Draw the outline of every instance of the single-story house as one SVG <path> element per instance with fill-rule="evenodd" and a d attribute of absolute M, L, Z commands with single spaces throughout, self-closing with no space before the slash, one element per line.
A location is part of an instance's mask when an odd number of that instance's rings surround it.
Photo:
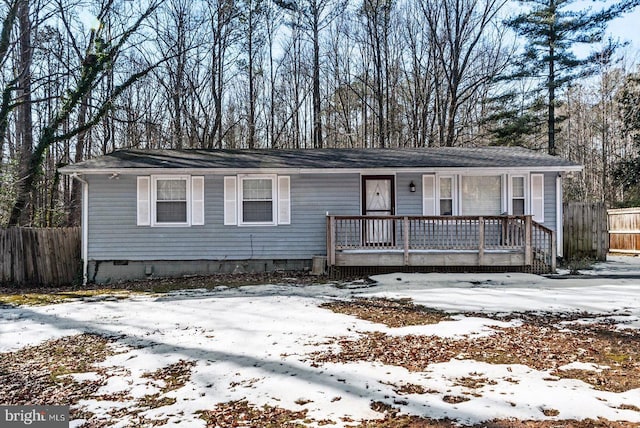
<path fill-rule="evenodd" d="M 82 250 L 85 279 L 98 282 L 146 277 L 226 272 L 312 269 L 324 263 L 333 271 L 355 267 L 384 267 L 397 270 L 430 267 L 472 269 L 487 268 L 547 272 L 555 269 L 556 256 L 562 256 L 562 178 L 564 173 L 581 170 L 581 166 L 563 159 L 520 148 L 494 147 L 478 148 L 258 150 L 121 150 L 60 169 L 83 183 Z"/>

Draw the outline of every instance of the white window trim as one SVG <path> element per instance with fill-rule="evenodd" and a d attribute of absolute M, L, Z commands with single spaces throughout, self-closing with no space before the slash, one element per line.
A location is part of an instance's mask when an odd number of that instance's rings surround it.
<path fill-rule="evenodd" d="M 187 227 L 191 226 L 191 180 L 189 175 L 151 175 L 151 227 Z M 186 193 L 186 222 L 157 222 L 157 180 L 180 180 L 185 181 Z"/>
<path fill-rule="evenodd" d="M 237 186 L 238 226 L 278 226 L 278 175 L 274 174 L 242 174 L 237 176 L 238 178 Z M 245 179 L 270 179 L 272 184 L 272 222 L 245 222 L 243 218 L 243 184 Z"/>
<path fill-rule="evenodd" d="M 518 178 L 520 177 L 524 179 L 524 215 L 529 215 L 531 211 L 530 206 L 530 190 L 529 175 L 525 174 L 510 174 L 507 179 L 508 183 L 507 184 L 507 199 L 508 211 L 509 215 L 513 215 L 513 201 L 514 197 L 513 186 L 513 178 Z"/>

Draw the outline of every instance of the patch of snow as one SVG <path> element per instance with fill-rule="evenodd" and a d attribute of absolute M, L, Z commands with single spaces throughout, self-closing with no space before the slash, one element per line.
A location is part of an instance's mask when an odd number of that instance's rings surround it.
<path fill-rule="evenodd" d="M 588 371 L 601 372 L 605 369 L 611 368 L 608 366 L 599 365 L 592 363 L 577 362 L 574 362 L 558 367 L 559 370 L 581 370 Z"/>
<path fill-rule="evenodd" d="M 599 418 L 640 422 L 640 412 L 619 408 L 640 402 L 640 389 L 617 393 L 596 390 L 580 380 L 552 378 L 549 373 L 518 365 L 499 365 L 461 359 L 430 365 L 422 372 L 410 372 L 403 368 L 368 362 L 312 364 L 307 357 L 312 352 L 325 349 L 332 337 L 358 338 L 362 332 L 377 331 L 394 335 L 417 334 L 453 338 L 489 335 L 497 328 L 518 326 L 520 321 L 501 322 L 481 317 L 481 313 L 546 312 L 584 312 L 611 319 L 625 328 L 640 328 L 640 279 L 587 277 L 560 279 L 524 274 L 403 274 L 376 275 L 374 284 L 362 283 L 303 286 L 271 285 L 184 291 L 160 295 L 135 295 L 126 300 L 64 303 L 50 306 L 13 308 L 0 311 L 0 352 L 8 352 L 51 339 L 87 332 L 111 337 L 118 343 L 112 348 L 118 352 L 99 365 L 111 374 L 98 394 L 125 394 L 134 401 L 81 400 L 77 406 L 110 421 L 109 410 L 132 407 L 136 399 L 159 392 L 164 384 L 145 375 L 182 360 L 195 361 L 187 384 L 166 394 L 177 402 L 144 412 L 147 417 L 170 418 L 166 426 L 205 426 L 196 411 L 211 409 L 218 403 L 244 399 L 259 407 L 266 404 L 293 410 L 308 409 L 308 417 L 340 422 L 340 418 L 373 419 L 383 416 L 370 408 L 371 401 L 381 401 L 400 408 L 403 413 L 475 423 L 494 418 L 546 419 Z M 412 298 L 414 303 L 452 313 L 452 320 L 433 325 L 391 328 L 320 308 L 320 303 L 356 297 Z M 396 390 L 403 384 L 421 385 L 428 394 L 401 394 Z M 490 380 L 474 389 L 467 388 L 459 379 L 467 377 Z M 456 403 L 448 402 L 446 396 L 459 396 L 469 400 Z M 558 417 L 545 417 L 544 410 L 558 411 Z M 126 417 L 113 426 L 126 426 L 129 421 Z M 585 369 L 588 365 L 574 365 L 564 367 Z M 460 316 L 459 312 L 473 312 L 477 315 Z"/>
<path fill-rule="evenodd" d="M 85 382 L 96 381 L 101 379 L 101 377 L 98 373 L 94 372 L 87 372 L 85 373 L 73 373 L 65 375 L 59 376 L 57 377 L 61 378 L 68 377 L 72 379 L 76 382 Z"/>
<path fill-rule="evenodd" d="M 617 311 L 627 311 L 640 306 L 640 279 L 625 278 L 615 279 L 591 277 L 585 278 L 555 279 L 520 273 L 498 274 L 438 274 L 403 273 L 382 275 L 372 277 L 379 285 L 363 295 L 368 297 L 411 298 L 418 304 L 451 312 L 468 311 L 490 313 L 504 313 L 533 311 L 544 312 L 583 312 L 608 314 Z"/>
<path fill-rule="evenodd" d="M 450 320 L 442 321 L 436 324 L 416 325 L 394 328 L 385 327 L 385 325 L 373 323 L 359 327 L 359 331 L 375 331 L 384 333 L 393 336 L 417 335 L 434 336 L 444 338 L 460 339 L 486 336 L 496 333 L 495 327 L 504 328 L 522 326 L 522 321 L 517 319 L 507 322 L 487 318 L 475 317 L 460 315 L 453 315 Z"/>

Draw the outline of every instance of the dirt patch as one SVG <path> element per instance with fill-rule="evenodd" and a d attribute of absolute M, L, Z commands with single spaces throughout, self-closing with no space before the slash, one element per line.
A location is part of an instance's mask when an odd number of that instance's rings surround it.
<path fill-rule="evenodd" d="M 383 419 L 362 421 L 359 425 L 349 425 L 348 428 L 396 428 L 400 427 L 405 428 L 639 428 L 640 424 L 635 423 L 611 421 L 587 419 L 581 421 L 575 420 L 528 421 L 510 420 L 495 420 L 473 425 L 464 425 L 448 420 L 437 420 L 412 416 L 390 415 Z"/>
<path fill-rule="evenodd" d="M 117 290 L 111 289 L 100 288 L 96 289 L 91 289 L 81 290 L 29 292 L 23 293 L 13 291 L 0 294 L 0 307 L 4 305 L 9 307 L 14 306 L 26 305 L 31 306 L 38 306 L 62 303 L 70 300 L 79 299 L 90 299 L 99 297 L 104 300 L 118 300 L 130 297 L 131 293 L 129 290 Z"/>
<path fill-rule="evenodd" d="M 81 334 L 48 341 L 37 346 L 27 347 L 14 352 L 0 353 L 0 404 L 11 405 L 37 404 L 44 405 L 72 405 L 69 416 L 73 419 L 84 419 L 83 428 L 102 427 L 107 423 L 93 414 L 75 406 L 80 400 L 88 399 L 131 403 L 124 408 L 113 409 L 108 413 L 113 420 L 127 418 L 132 426 L 156 426 L 165 424 L 167 419 L 152 420 L 141 414 L 149 409 L 173 405 L 177 400 L 164 394 L 184 386 L 190 377 L 194 362 L 182 360 L 168 366 L 146 374 L 147 378 L 158 383 L 159 392 L 135 399 L 125 392 L 97 395 L 99 388 L 105 385 L 109 375 L 109 367 L 101 367 L 97 365 L 116 353 L 110 345 L 115 342 L 111 339 L 92 334 Z M 90 380 L 76 381 L 72 375 L 78 373 L 91 373 Z"/>
<path fill-rule="evenodd" d="M 228 428 L 242 426 L 257 426 L 267 428 L 300 428 L 312 425 L 316 426 L 343 426 L 347 428 L 516 428 L 639 428 L 640 424 L 636 423 L 587 419 L 579 421 L 573 420 L 523 421 L 509 419 L 488 421 L 477 424 L 467 425 L 448 419 L 439 420 L 415 416 L 401 415 L 399 409 L 378 400 L 371 403 L 371 408 L 377 412 L 381 413 L 383 417 L 379 419 L 356 421 L 346 418 L 339 422 L 328 420 L 315 420 L 307 417 L 307 410 L 293 411 L 277 407 L 268 406 L 256 407 L 243 400 L 218 404 L 215 409 L 200 412 L 201 418 L 205 420 L 208 427 Z M 551 408 L 549 412 L 554 413 Z"/>
<path fill-rule="evenodd" d="M 312 276 L 308 272 L 298 271 L 291 272 L 234 273 L 230 274 L 198 275 L 173 278 L 155 278 L 146 280 L 130 281 L 125 281 L 109 284 L 90 284 L 84 287 L 75 286 L 49 287 L 39 287 L 23 286 L 19 288 L 0 286 L 0 306 L 37 305 L 44 305 L 62 303 L 72 299 L 101 298 L 121 299 L 129 297 L 131 293 L 164 293 L 177 290 L 200 289 L 211 289 L 222 286 L 231 287 L 266 284 L 283 284 L 302 285 L 325 284 L 331 282 L 327 276 Z M 353 280 L 369 282 L 359 277 L 343 279 L 341 283 Z"/>
<path fill-rule="evenodd" d="M 552 374 L 558 377 L 580 379 L 602 390 L 617 392 L 640 388 L 640 335 L 610 331 L 590 331 L 586 328 L 576 331 L 561 330 L 554 327 L 526 324 L 516 327 L 496 328 L 496 333 L 490 336 L 457 340 L 430 336 L 407 335 L 399 337 L 378 332 L 366 333 L 360 339 L 337 338 L 336 342 L 341 348 L 340 352 L 327 351 L 315 353 L 311 357 L 317 365 L 326 362 L 375 361 L 390 365 L 401 366 L 412 371 L 422 371 L 430 364 L 446 362 L 453 358 L 474 360 L 494 364 L 521 364 L 540 370 L 552 370 Z M 598 372 L 587 370 L 560 370 L 559 367 L 575 362 L 592 363 L 605 368 Z"/>
<path fill-rule="evenodd" d="M 36 346 L 27 347 L 17 351 L 8 353 L 0 353 L 0 402 L 6 405 L 22 405 L 26 403 L 43 405 L 72 404 L 95 393 L 103 383 L 102 378 L 91 381 L 75 382 L 70 375 L 74 373 L 100 372 L 104 369 L 96 368 L 96 364 L 115 354 L 109 347 L 111 340 L 101 336 L 90 334 L 81 334 L 48 341 Z"/>
<path fill-rule="evenodd" d="M 47 293 L 81 292 L 83 291 L 104 289 L 115 290 L 152 291 L 159 292 L 180 289 L 211 288 L 222 285 L 233 286 L 288 283 L 303 284 L 326 283 L 330 281 L 327 276 L 313 276 L 307 271 L 275 271 L 273 272 L 245 273 L 224 273 L 205 275 L 191 275 L 179 277 L 152 278 L 143 280 L 123 281 L 106 284 L 97 284 L 91 283 L 86 286 L 71 285 L 56 287 L 48 287 L 24 285 L 19 287 L 11 287 L 4 285 L 0 285 L 0 294 Z M 358 279 L 363 277 L 346 278 L 346 281 Z"/>
<path fill-rule="evenodd" d="M 207 427 L 217 427 L 224 428 L 228 427 L 249 426 L 268 428 L 291 428 L 306 427 L 305 422 L 312 422 L 306 418 L 307 410 L 295 411 L 287 410 L 282 408 L 265 405 L 259 408 L 249 404 L 246 400 L 238 400 L 219 404 L 212 410 L 200 411 L 200 417 L 207 422 Z"/>
<path fill-rule="evenodd" d="M 116 401 L 131 401 L 132 405 L 122 408 L 116 408 L 109 411 L 109 415 L 115 420 L 127 418 L 129 426 L 160 426 L 167 423 L 168 418 L 156 419 L 151 419 L 141 414 L 151 409 L 174 405 L 177 401 L 176 398 L 165 395 L 166 393 L 180 389 L 187 383 L 191 376 L 192 369 L 196 362 L 181 359 L 177 362 L 156 370 L 153 372 L 143 374 L 142 377 L 152 380 L 161 391 L 153 394 L 148 394 L 136 399 L 129 397 Z"/>
<path fill-rule="evenodd" d="M 350 301 L 340 301 L 325 303 L 319 306 L 337 313 L 355 316 L 364 320 L 385 324 L 389 327 L 394 328 L 415 325 L 437 324 L 437 323 L 451 318 L 443 312 L 428 308 L 420 305 L 416 305 L 409 299 L 362 298 L 358 298 Z"/>
<path fill-rule="evenodd" d="M 635 423 L 623 421 L 615 421 L 586 419 L 582 420 L 558 420 L 536 421 L 524 421 L 509 419 L 493 420 L 471 425 L 461 423 L 447 419 L 436 420 L 436 419 L 405 415 L 401 415 L 399 409 L 384 402 L 371 402 L 371 409 L 384 414 L 384 418 L 372 420 L 365 420 L 356 425 L 347 425 L 348 428 L 470 428 L 636 428 L 640 427 L 640 423 Z M 555 416 L 554 409 L 542 409 L 550 416 Z M 451 403 L 458 403 L 455 399 L 444 400 Z"/>
<path fill-rule="evenodd" d="M 190 378 L 192 369 L 195 364 L 195 361 L 188 361 L 180 359 L 178 362 L 157 370 L 151 373 L 146 373 L 141 376 L 143 377 L 153 379 L 162 383 L 161 390 L 163 394 L 183 387 Z"/>

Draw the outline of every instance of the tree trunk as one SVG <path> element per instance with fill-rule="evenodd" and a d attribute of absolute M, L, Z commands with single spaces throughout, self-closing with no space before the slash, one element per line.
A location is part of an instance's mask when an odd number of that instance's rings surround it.
<path fill-rule="evenodd" d="M 18 102 L 16 130 L 18 135 L 20 163 L 19 172 L 19 179 L 17 187 L 17 200 L 12 211 L 9 221 L 9 225 L 30 224 L 29 206 L 33 201 L 32 195 L 31 178 L 35 172 L 32 168 L 31 158 L 33 147 L 33 137 L 31 91 L 31 64 L 32 58 L 31 35 L 31 24 L 29 14 L 29 0 L 21 0 L 18 11 L 19 33 L 19 51 L 20 67 L 18 81 Z"/>
<path fill-rule="evenodd" d="M 549 36 L 549 58 L 548 81 L 548 154 L 552 155 L 556 155 L 555 138 L 555 57 L 554 59 L 555 51 L 555 0 L 549 0 L 550 9 L 551 15 Z"/>
<path fill-rule="evenodd" d="M 254 6 L 250 1 L 248 13 L 249 15 L 247 33 L 248 41 L 248 78 L 249 82 L 248 130 L 247 147 L 250 149 L 254 149 L 255 145 L 256 123 L 256 97 L 254 63 L 254 42 L 253 38 L 254 34 L 253 11 Z"/>
<path fill-rule="evenodd" d="M 321 111 L 320 88 L 320 84 L 319 41 L 319 12 L 316 8 L 314 11 L 313 36 L 313 144 L 314 148 L 323 148 Z"/>
<path fill-rule="evenodd" d="M 79 181 L 74 179 L 71 183 L 71 193 L 68 222 L 68 226 L 77 226 L 80 224 L 81 212 L 81 193 L 82 185 Z M 87 131 L 82 131 L 78 133 L 77 138 L 75 151 L 74 162 L 78 163 L 84 160 L 85 143 L 86 139 Z M 88 93 L 83 99 L 78 112 L 78 126 L 83 128 L 86 123 L 89 95 Z"/>

